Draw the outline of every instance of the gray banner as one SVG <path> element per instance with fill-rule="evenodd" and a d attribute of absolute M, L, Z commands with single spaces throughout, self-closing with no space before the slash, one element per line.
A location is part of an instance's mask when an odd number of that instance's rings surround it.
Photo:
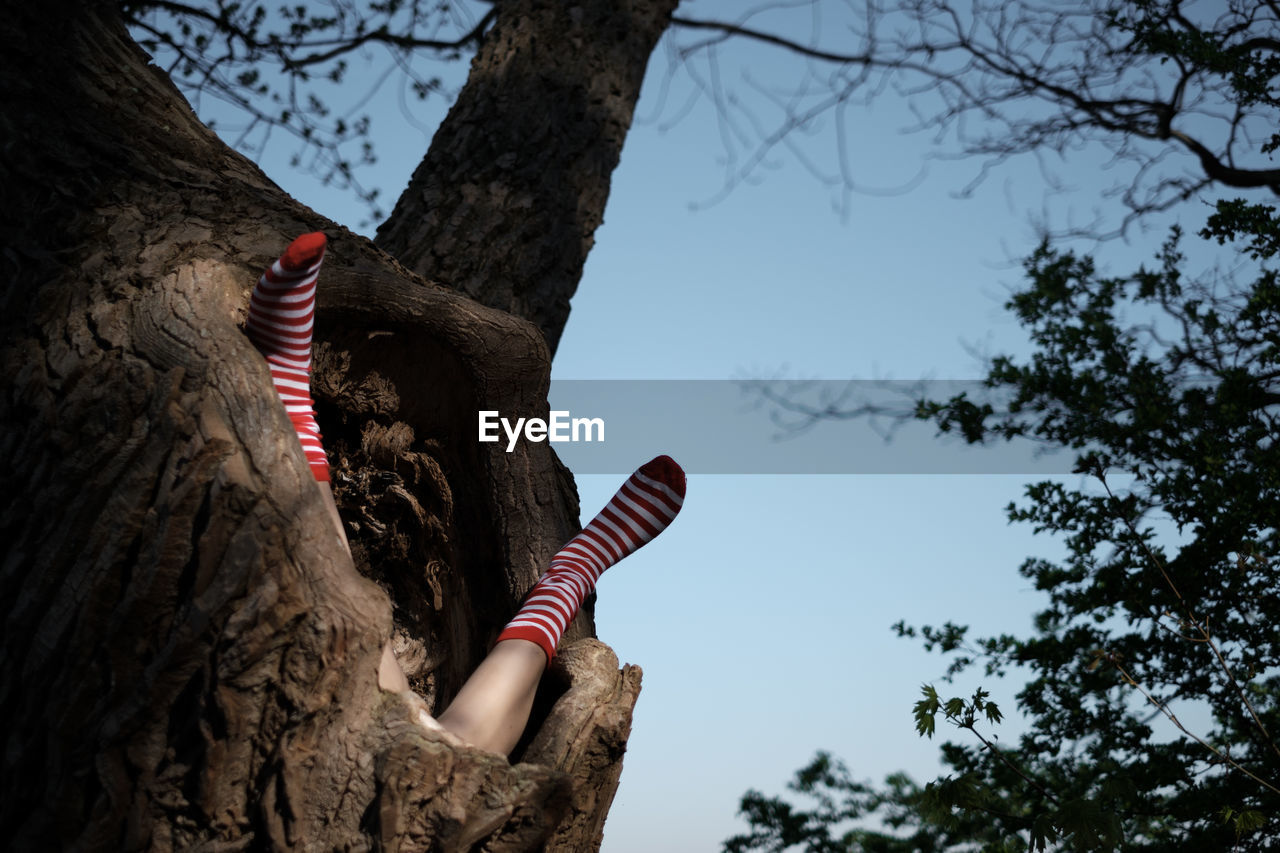
<path fill-rule="evenodd" d="M 672 455 L 691 474 L 1063 474 L 1071 472 L 1075 454 L 1050 451 L 1028 440 L 973 448 L 954 436 L 939 436 L 934 425 L 910 418 L 917 399 L 945 400 L 963 392 L 976 402 L 989 401 L 999 409 L 998 401 L 979 381 L 769 380 L 555 380 L 549 394 L 552 415 L 545 421 L 518 418 L 519 413 L 478 413 L 478 435 L 507 447 L 519 441 L 549 440 L 570 469 L 579 474 L 625 474 L 656 454 Z"/>

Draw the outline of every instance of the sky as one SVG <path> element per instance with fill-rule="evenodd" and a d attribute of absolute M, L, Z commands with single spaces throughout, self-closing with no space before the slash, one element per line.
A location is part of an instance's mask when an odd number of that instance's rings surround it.
<path fill-rule="evenodd" d="M 790 776 L 820 749 L 832 751 L 866 781 L 903 769 L 923 783 L 938 773 L 937 744 L 916 736 L 910 710 L 923 683 L 938 683 L 946 662 L 893 635 L 893 622 L 971 624 L 976 635 L 1027 631 L 1042 599 L 1016 571 L 1027 556 L 1057 557 L 1062 544 L 1006 523 L 1004 509 L 1032 478 L 995 463 L 990 474 L 937 473 L 937 466 L 904 464 L 890 473 L 761 474 L 745 443 L 739 473 L 700 473 L 693 459 L 682 514 L 663 536 L 601 578 L 596 614 L 598 636 L 645 672 L 620 787 L 605 829 L 604 852 L 709 851 L 746 826 L 734 813 L 748 787 L 779 794 Z M 673 122 L 688 90 L 678 79 L 662 97 L 668 63 L 662 46 L 656 51 L 605 213 L 553 365 L 553 380 L 728 380 L 780 376 L 811 379 L 973 379 L 983 375 L 979 352 L 1027 352 L 1026 337 L 1001 306 L 1021 276 L 1016 261 L 1038 241 L 1028 213 L 1090 209 L 1108 178 L 1099 155 L 1081 151 L 1062 166 L 1071 188 L 1049 194 L 1033 163 L 1014 163 L 996 172 L 969 198 L 957 198 L 979 164 L 936 159 L 927 134 L 903 135 L 912 117 L 891 93 L 851 115 L 845 150 L 862 183 L 874 187 L 915 186 L 897 194 L 853 194 L 844 207 L 791 156 L 774 157 L 752 179 L 724 195 L 725 153 L 716 113 L 704 102 Z M 393 91 L 380 107 L 391 129 L 378 139 L 381 162 L 363 178 L 394 201 L 428 145 L 433 106 L 418 113 L 425 131 L 402 122 Z M 348 196 L 288 168 L 289 144 L 281 142 L 259 161 L 270 176 L 304 204 L 358 231 L 363 212 Z M 793 60 L 759 47 L 742 48 L 740 66 L 726 56 L 725 79 L 794 74 Z M 584 521 L 608 500 L 623 476 L 577 472 Z M 1160 234 L 1105 246 L 1103 257 L 1123 271 L 1154 255 Z M 965 678 L 954 686 L 958 694 L 984 682 L 1011 719 L 1001 731 L 1007 742 L 1018 729 L 1012 698 L 1019 684 Z M 717 442 L 721 424 L 677 409 L 660 413 L 678 431 Z M 880 441 L 862 421 L 819 426 L 823 439 L 867 447 Z M 712 18 L 738 8 L 731 0 L 701 0 L 681 12 Z M 637 465 L 669 449 L 640 439 L 624 447 Z M 767 426 L 767 411 L 738 411 L 744 432 Z M 830 144 L 820 131 L 811 144 Z"/>

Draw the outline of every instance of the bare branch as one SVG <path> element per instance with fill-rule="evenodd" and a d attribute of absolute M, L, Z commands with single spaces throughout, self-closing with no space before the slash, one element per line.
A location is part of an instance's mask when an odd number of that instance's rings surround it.
<path fill-rule="evenodd" d="M 793 53 L 810 58 L 841 64 L 874 65 L 874 58 L 868 53 L 839 53 L 818 49 L 791 39 L 739 25 L 725 22 L 700 20 L 673 16 L 671 25 L 691 29 L 717 31 L 725 38 L 737 36 L 783 48 Z M 692 52 L 703 48 L 706 44 L 694 46 L 688 50 Z"/>
<path fill-rule="evenodd" d="M 497 13 L 492 4 L 473 16 L 468 9 L 416 0 L 393 4 L 363 4 L 336 0 L 269 11 L 263 3 L 232 4 L 221 0 L 142 0 L 120 4 L 142 45 L 153 51 L 199 111 L 205 95 L 229 105 L 243 120 L 231 138 L 242 152 L 260 158 L 277 128 L 286 132 L 300 143 L 291 161 L 326 184 L 332 182 L 351 191 L 367 206 L 370 223 L 382 218 L 377 189 L 362 185 L 359 168 L 376 160 L 373 114 L 360 112 L 389 80 L 423 100 L 442 91 L 440 79 L 419 74 L 409 57 L 430 53 L 447 61 L 482 42 Z M 369 64 L 368 74 L 361 74 L 361 89 L 338 89 L 347 78 L 348 62 Z M 371 48 L 386 50 L 385 66 L 378 69 Z M 221 117 L 221 128 L 233 127 Z"/>
<path fill-rule="evenodd" d="M 1280 788 L 1264 779 L 1241 765 L 1231 757 L 1188 729 L 1168 707 L 1153 697 L 1123 666 L 1115 655 L 1107 654 L 1103 656 L 1119 672 L 1126 683 L 1140 692 L 1157 711 L 1173 723 L 1175 727 L 1209 751 L 1224 763 L 1247 776 L 1274 793 L 1280 794 Z"/>
<path fill-rule="evenodd" d="M 1251 188 L 1264 187 L 1272 189 L 1280 195 L 1280 169 L 1250 170 L 1230 167 L 1217 158 L 1206 146 L 1186 133 L 1172 130 L 1169 135 L 1197 155 L 1206 174 L 1211 179 L 1232 187 L 1241 188 Z"/>
<path fill-rule="evenodd" d="M 379 43 L 388 45 L 403 51 L 422 49 L 440 51 L 461 49 L 478 44 L 496 16 L 496 9 L 491 8 L 470 31 L 452 40 L 421 39 L 392 33 L 383 27 L 354 38 L 327 41 L 332 46 L 330 50 L 310 54 L 305 56 L 288 58 L 285 63 L 286 68 L 297 68 L 329 61 L 369 43 Z M 301 43 L 301 47 L 322 47 L 326 42 Z"/>
<path fill-rule="evenodd" d="M 673 50 L 678 62 L 734 40 L 784 52 L 809 65 L 788 100 L 777 96 L 772 122 L 757 117 L 759 154 L 776 148 L 800 126 L 830 111 L 837 119 L 828 169 L 819 165 L 810 147 L 802 160 L 814 175 L 840 174 L 845 187 L 860 191 L 849 177 L 841 116 L 867 94 L 867 82 L 849 87 L 849 68 L 880 72 L 922 117 L 914 130 L 931 130 L 940 141 L 953 140 L 962 156 L 978 156 L 985 161 L 973 183 L 980 183 L 993 164 L 1046 149 L 1066 154 L 1088 144 L 1111 152 L 1120 171 L 1114 193 L 1129 208 L 1117 228 L 1088 231 L 1086 235 L 1101 238 L 1123 234 L 1133 222 L 1179 204 L 1214 186 L 1280 191 L 1280 172 L 1259 155 L 1280 121 L 1280 104 L 1265 98 L 1246 111 L 1234 103 L 1241 65 L 1233 59 L 1277 50 L 1276 16 L 1246 4 L 1233 4 L 1215 20 L 1193 21 L 1185 9 L 1151 20 L 1108 19 L 1106 13 L 1121 6 L 1082 1 L 1069 5 L 981 0 L 964 5 L 943 0 L 907 0 L 882 9 L 869 2 L 864 17 L 841 6 L 814 0 L 804 5 L 822 17 L 823 40 L 799 38 L 750 22 L 760 9 L 732 22 L 676 17 L 675 32 L 714 33 Z M 726 181 L 725 192 L 751 174 L 759 155 Z M 744 109 L 723 92 L 712 100 L 717 109 Z M 825 92 L 811 85 L 826 76 Z M 1254 62 L 1259 75 L 1268 66 Z M 1162 160 L 1164 151 L 1180 156 Z"/>

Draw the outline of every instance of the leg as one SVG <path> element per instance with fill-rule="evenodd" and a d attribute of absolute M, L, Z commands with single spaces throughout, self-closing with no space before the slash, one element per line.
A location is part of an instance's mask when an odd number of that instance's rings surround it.
<path fill-rule="evenodd" d="M 446 729 L 474 746 L 505 755 L 512 750 L 522 734 L 529 717 L 537 687 L 548 661 L 542 647 L 530 641 L 516 639 L 498 642 L 465 683 L 460 691 L 438 720 Z"/>
<path fill-rule="evenodd" d="M 553 558 L 551 566 L 531 591 L 517 615 L 502 632 L 494 648 L 468 680 L 438 721 L 449 731 L 478 747 L 506 755 L 516 745 L 526 725 L 540 678 L 565 629 L 600 576 L 607 569 L 654 538 L 671 523 L 682 505 L 685 489 L 684 472 L 668 457 L 660 456 L 637 470 L 593 521 Z M 310 349 L 316 282 L 326 246 L 325 236 L 317 232 L 297 238 L 256 284 L 249 309 L 248 335 L 269 363 L 274 386 L 286 408 L 321 491 L 327 509 L 345 547 L 350 550 L 329 482 L 328 469 L 309 394 Z M 407 691 L 411 688 L 388 643 L 384 646 L 378 670 L 379 687 L 389 692 Z"/>
<path fill-rule="evenodd" d="M 274 386 L 293 424 L 331 519 L 349 554 L 350 549 L 329 482 L 329 471 L 309 392 L 310 352 L 317 280 L 327 244 L 324 233 L 314 232 L 295 239 L 279 259 L 261 276 L 252 293 L 247 328 L 248 336 L 268 362 Z M 388 642 L 384 647 L 378 671 L 379 687 L 390 692 L 408 691 L 410 686 Z"/>
<path fill-rule="evenodd" d="M 294 239 L 280 258 L 261 276 L 252 292 L 246 334 L 268 362 L 274 386 L 293 425 L 316 480 L 326 483 L 330 477 L 309 392 L 309 376 L 311 364 L 311 345 L 317 279 L 327 243 L 324 233 L 314 232 Z"/>
<path fill-rule="evenodd" d="M 633 474 L 595 519 L 554 557 L 549 568 L 525 599 L 524 605 L 500 635 L 496 645 L 438 720 L 444 727 L 478 747 L 507 755 L 515 745 L 525 728 L 539 680 L 566 627 L 602 573 L 661 533 L 672 521 L 682 505 L 685 489 L 684 472 L 667 456 L 652 460 Z"/>

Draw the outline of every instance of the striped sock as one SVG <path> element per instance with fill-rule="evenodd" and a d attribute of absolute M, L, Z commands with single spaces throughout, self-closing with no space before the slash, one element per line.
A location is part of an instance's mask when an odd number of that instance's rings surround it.
<path fill-rule="evenodd" d="M 254 288 L 251 299 L 247 329 L 248 336 L 268 362 L 274 386 L 293 424 L 316 481 L 329 481 L 329 472 L 309 392 L 312 329 L 314 317 L 316 281 L 326 248 L 326 238 L 323 233 L 315 232 L 296 238 L 276 262 L 264 273 Z"/>
<path fill-rule="evenodd" d="M 681 508 L 685 492 L 685 474 L 670 457 L 660 455 L 634 472 L 601 512 L 552 559 L 550 567 L 542 576 L 526 598 L 520 610 L 499 636 L 498 640 L 522 639 L 537 643 L 551 660 L 563 632 L 604 571 L 654 538 L 669 525 Z"/>

